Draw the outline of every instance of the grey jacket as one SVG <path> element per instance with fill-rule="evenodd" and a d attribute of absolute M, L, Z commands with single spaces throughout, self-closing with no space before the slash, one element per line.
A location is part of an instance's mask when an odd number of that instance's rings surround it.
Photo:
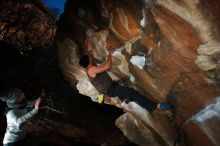
<path fill-rule="evenodd" d="M 31 110 L 33 111 L 27 112 L 27 108 L 22 108 L 24 109 L 13 109 L 7 112 L 9 113 L 6 114 L 7 122 L 7 127 L 3 142 L 3 144 L 11 143 L 22 139 L 25 138 L 27 130 L 27 121 L 31 119 L 36 113 L 37 115 L 38 110 L 35 109 Z"/>

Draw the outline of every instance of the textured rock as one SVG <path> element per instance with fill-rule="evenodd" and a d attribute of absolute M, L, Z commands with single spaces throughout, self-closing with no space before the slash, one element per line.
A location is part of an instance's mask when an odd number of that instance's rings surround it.
<path fill-rule="evenodd" d="M 174 2 L 168 1 L 170 2 L 165 3 L 160 0 L 152 10 L 156 21 L 162 33 L 169 44 L 168 45 L 162 42 L 160 46 L 163 47 L 167 46 L 169 49 L 166 54 L 169 56 L 169 61 L 176 62 L 174 63 L 157 62 L 161 65 L 164 66 L 174 64 L 174 66 L 170 66 L 171 71 L 165 70 L 171 75 L 174 82 L 170 82 L 171 88 L 169 94 L 177 104 L 177 108 L 182 108 L 177 111 L 182 111 L 182 113 L 178 113 L 181 118 L 186 119 L 207 103 L 202 99 L 204 96 L 210 98 L 206 98 L 207 102 L 218 95 L 217 91 L 219 87 L 215 87 L 215 85 L 209 88 L 208 87 L 210 83 L 204 81 L 211 79 L 211 77 L 205 72 L 200 69 L 195 63 L 197 56 L 197 49 L 202 41 L 210 39 L 214 39 L 212 35 L 207 33 L 205 36 L 206 31 L 211 30 L 210 23 L 203 19 L 204 18 L 198 15 L 202 15 L 200 11 L 196 9 L 195 5 L 199 2 L 186 3 L 186 4 Z M 187 4 L 198 13 L 194 19 L 199 21 L 195 22 L 188 15 L 195 11 L 188 10 Z M 202 64 L 206 63 L 209 68 L 214 68 L 215 66 L 211 61 L 212 65 L 210 67 L 210 60 L 206 59 Z M 192 103 L 193 107 L 189 107 L 188 102 Z M 174 6 L 179 8 L 175 12 Z M 184 10 L 187 11 L 186 14 L 182 15 Z M 156 78 L 162 76 L 157 74 Z M 178 73 L 176 74 L 170 74 L 171 72 Z M 203 28 L 201 24 L 206 24 Z M 195 27 L 198 22 L 199 26 Z M 163 79 L 159 81 L 163 81 L 167 79 Z M 201 37 L 200 33 L 204 34 Z M 160 53 L 158 50 L 156 53 Z M 202 94 L 203 91 L 207 91 Z M 170 87 L 166 85 L 165 87 Z"/>
<path fill-rule="evenodd" d="M 134 38 L 135 37 L 139 35 L 140 31 L 140 25 L 138 20 L 136 16 L 135 15 L 134 10 L 132 9 L 124 3 L 120 1 L 115 1 L 114 5 L 114 9 L 111 9 L 110 12 L 110 23 L 109 27 L 118 38 L 124 42 Z"/>
<path fill-rule="evenodd" d="M 117 97 L 114 98 L 106 97 L 104 102 L 107 104 L 113 105 L 117 107 L 121 108 L 127 113 L 119 117 L 116 121 L 116 126 L 120 129 L 121 129 L 125 136 L 126 136 L 132 141 L 139 145 L 149 145 L 147 144 L 156 145 L 171 145 L 175 143 L 175 139 L 177 139 L 177 132 L 174 127 L 176 126 L 172 123 L 171 123 L 167 116 L 168 112 L 160 112 L 156 111 L 151 114 L 146 111 L 146 109 L 145 109 L 136 103 L 135 102 L 131 102 L 127 103 L 126 101 L 122 101 Z"/>
<path fill-rule="evenodd" d="M 86 75 L 85 71 L 79 69 L 77 68 L 81 68 L 80 67 L 78 63 L 79 60 L 76 53 L 77 49 L 77 44 L 72 40 L 68 38 L 66 38 L 59 42 L 58 46 L 59 62 L 60 67 L 64 69 L 62 70 L 66 76 L 65 76 L 68 80 L 72 80 L 72 81 L 81 79 L 82 77 Z"/>
<path fill-rule="evenodd" d="M 213 101 L 218 97 L 220 92 L 219 77 L 219 42 L 219 37 L 220 21 L 219 16 L 220 6 L 218 1 L 214 1 L 206 2 L 197 0 L 187 1 L 164 0 L 152 1 L 130 1 L 105 0 L 101 1 L 97 0 L 92 0 L 87 3 L 84 1 L 75 1 L 77 6 L 82 8 L 85 13 L 82 18 L 78 13 L 76 9 L 72 11 L 73 2 L 68 1 L 65 11 L 65 15 L 62 19 L 63 26 L 70 25 L 74 25 L 68 29 L 71 31 L 65 31 L 65 36 L 69 36 L 77 43 L 68 45 L 75 46 L 76 50 L 69 50 L 61 44 L 58 48 L 64 48 L 59 52 L 61 68 L 70 82 L 78 84 L 77 87 L 81 93 L 90 96 L 93 101 L 97 101 L 97 95 L 96 91 L 88 82 L 87 78 L 81 75 L 81 70 L 76 63 L 80 55 L 87 49 L 93 52 L 95 58 L 95 62 L 99 64 L 105 61 L 107 56 L 108 50 L 113 50 L 113 66 L 109 74 L 112 78 L 120 83 L 133 88 L 155 101 L 168 101 L 174 104 L 176 108 L 172 122 L 168 120 L 165 114 L 155 112 L 150 114 L 142 107 L 132 102 L 121 101 L 117 98 L 106 97 L 105 103 L 113 105 L 123 109 L 126 113 L 117 120 L 116 124 L 129 139 L 140 145 L 168 145 L 170 146 L 175 144 L 184 145 L 184 140 L 187 144 L 196 145 L 219 145 L 218 136 L 213 135 L 219 130 L 209 130 L 218 125 L 216 116 L 208 118 L 208 122 L 199 122 L 191 119 L 194 115 L 201 114 L 201 110 L 205 107 L 211 106 Z M 75 28 L 80 28 L 79 38 L 73 37 Z M 94 21 L 95 13 L 100 13 L 96 16 L 101 20 L 99 22 Z M 66 58 L 76 61 L 66 63 Z M 204 137 L 203 141 L 197 140 L 200 136 Z M 200 130 L 199 135 L 192 130 Z M 88 6 L 92 2 L 92 7 Z M 67 44 L 72 41 L 67 40 Z M 184 130 L 184 134 L 179 134 Z M 214 121 L 213 125 L 209 122 Z M 61 64 L 66 64 L 65 67 Z"/>
<path fill-rule="evenodd" d="M 46 7 L 43 4 L 40 0 L 32 1 L 17 1 L 7 0 L 9 1 L 2 0 L 1 3 L 0 18 L 1 16 L 0 25 L 0 40 L 8 42 L 17 46 L 20 47 L 23 52 L 39 47 L 40 48 L 48 48 L 52 45 L 54 38 L 56 30 L 56 21 L 53 16 L 51 11 Z"/>
<path fill-rule="evenodd" d="M 211 70 L 216 68 L 217 66 L 210 57 L 204 55 L 200 55 L 200 57 L 199 55 L 195 63 L 201 68 L 204 70 Z"/>
<path fill-rule="evenodd" d="M 152 131 L 148 129 L 149 128 L 145 126 L 143 122 L 140 121 L 130 114 L 127 114 L 129 113 L 123 115 L 117 119 L 116 124 L 119 129 L 121 129 L 125 136 L 126 136 L 132 141 L 137 141 L 135 142 L 139 145 L 147 145 L 156 146 L 160 146 L 160 144 L 156 141 L 154 140 L 153 136 L 158 136 L 154 134 L 156 133 L 152 133 Z M 139 131 L 141 130 L 141 132 Z M 138 142 L 137 140 L 138 138 Z M 141 126 L 141 129 L 140 128 Z"/>
<path fill-rule="evenodd" d="M 139 130 L 143 130 L 144 131 L 138 133 L 144 135 L 144 139 L 148 141 L 148 140 L 154 143 L 155 144 L 159 143 L 161 145 L 172 145 L 177 137 L 177 132 L 174 127 L 174 126 L 169 120 L 167 117 L 167 113 L 159 112 L 155 111 L 154 113 L 150 114 L 142 107 L 138 105 L 138 104 L 134 102 L 130 102 L 127 104 L 124 102 L 123 101 L 120 105 L 120 107 L 124 109 L 124 111 L 128 112 L 128 113 L 132 114 L 133 119 L 136 119 L 133 121 L 138 121 L 133 123 L 137 124 L 137 126 Z M 132 136 L 133 134 L 132 135 L 133 130 L 125 127 L 120 129 L 125 130 L 127 130 L 127 132 L 126 132 L 129 139 L 135 142 L 136 142 L 134 138 L 128 136 Z M 144 134 L 146 130 L 150 132 L 152 134 Z M 136 139 L 137 141 L 140 140 L 138 137 Z M 128 119 L 132 119 L 131 118 L 128 117 Z M 140 145 L 144 145 L 139 143 L 138 143 Z M 123 115 L 125 116 L 124 118 L 128 116 Z M 147 145 L 147 144 L 148 143 L 144 144 Z M 119 120 L 120 122 L 120 117 Z M 146 128 L 141 128 L 144 127 Z"/>
<path fill-rule="evenodd" d="M 188 144 L 194 146 L 198 145 L 205 146 L 209 145 L 210 146 L 214 146 L 219 144 L 220 142 L 220 132 L 219 128 L 215 127 L 216 124 L 217 126 L 220 121 L 219 120 L 220 113 L 219 115 L 220 110 L 219 107 L 220 101 L 218 96 L 215 101 L 214 101 L 196 114 L 197 115 L 194 115 L 188 120 L 184 123 L 184 129 L 187 135 L 188 140 Z"/>
<path fill-rule="evenodd" d="M 88 78 L 84 77 L 86 78 L 81 78 L 78 83 L 77 86 L 76 86 L 79 91 L 79 93 L 80 93 L 87 96 L 91 97 L 92 100 L 96 102 L 98 102 L 98 97 L 99 93 L 98 92 L 91 83 Z"/>
<path fill-rule="evenodd" d="M 201 45 L 198 49 L 198 53 L 199 55 L 196 61 L 196 64 L 202 68 L 204 70 L 211 70 L 217 68 L 219 65 L 219 61 L 218 63 L 220 51 L 220 44 L 218 43 L 207 43 L 209 44 Z"/>

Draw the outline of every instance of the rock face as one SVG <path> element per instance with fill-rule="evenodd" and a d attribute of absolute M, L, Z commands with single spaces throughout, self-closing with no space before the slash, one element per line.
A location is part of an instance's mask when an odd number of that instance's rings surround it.
<path fill-rule="evenodd" d="M 136 103 L 132 102 L 127 103 L 116 98 L 106 98 L 105 103 L 114 105 L 120 108 L 123 108 L 126 113 L 117 119 L 116 124 L 129 139 L 139 145 L 164 145 L 171 146 L 175 144 L 195 146 L 199 145 L 204 146 L 216 146 L 220 145 L 220 129 L 218 128 L 219 118 L 219 111 L 220 77 L 219 73 L 220 45 L 219 38 L 220 30 L 220 2 L 212 0 L 208 1 L 194 0 L 189 1 L 185 0 L 181 1 L 169 0 L 148 1 L 142 0 L 78 0 L 72 1 L 68 0 L 66 4 L 65 12 L 60 20 L 57 37 L 59 62 L 61 68 L 65 76 L 81 93 L 90 97 L 93 101 L 97 102 L 98 93 L 89 81 L 84 70 L 78 64 L 79 57 L 85 52 L 86 48 L 93 52 L 96 63 L 100 64 L 105 61 L 107 55 L 109 50 L 113 50 L 113 65 L 109 75 L 115 80 L 122 84 L 134 88 L 143 94 L 156 101 L 167 101 L 173 103 L 176 108 L 172 122 L 167 118 L 167 114 L 159 112 L 149 113 Z"/>
<path fill-rule="evenodd" d="M 3 41 L 16 45 L 18 48 L 22 48 L 21 51 L 27 51 L 37 47 L 42 48 L 49 48 L 53 43 L 54 38 L 56 30 L 56 22 L 53 16 L 51 11 L 46 7 L 44 5 L 41 1 L 42 0 L 30 1 L 19 1 L 7 0 L 3 0 L 1 1 L 0 18 L 0 40 Z"/>

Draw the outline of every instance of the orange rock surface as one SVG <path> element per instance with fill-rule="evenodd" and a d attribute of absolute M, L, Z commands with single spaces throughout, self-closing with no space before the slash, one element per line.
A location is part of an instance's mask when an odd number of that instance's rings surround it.
<path fill-rule="evenodd" d="M 60 61 L 60 66 L 63 71 L 64 75 L 68 77 L 70 82 L 78 82 L 77 87 L 80 93 L 90 96 L 93 101 L 97 101 L 97 94 L 94 88 L 89 84 L 84 71 L 75 62 L 79 61 L 75 56 L 79 56 L 83 54 L 81 46 L 85 46 L 85 39 L 90 38 L 90 43 L 93 44 L 92 48 L 96 62 L 100 63 L 105 61 L 108 50 L 114 50 L 113 55 L 113 66 L 110 75 L 114 80 L 136 89 L 143 94 L 156 101 L 167 101 L 172 103 L 176 107 L 172 121 L 167 120 L 166 116 L 150 114 L 145 111 L 137 104 L 106 100 L 106 104 L 112 104 L 118 107 L 123 108 L 126 113 L 117 120 L 117 125 L 128 138 L 139 145 L 167 145 L 171 146 L 175 144 L 195 146 L 198 145 L 220 145 L 218 123 L 220 119 L 215 116 L 208 117 L 198 113 L 204 110 L 210 110 L 209 106 L 214 105 L 218 105 L 218 102 L 213 103 L 220 96 L 219 63 L 220 45 L 219 38 L 220 20 L 219 16 L 220 8 L 219 2 L 215 1 L 177 1 L 173 0 L 153 1 L 129 1 L 105 0 L 103 1 L 95 0 L 92 9 L 87 5 L 85 1 L 76 3 L 75 7 L 80 7 L 84 8 L 85 16 L 81 19 L 76 10 L 71 9 L 74 3 L 69 2 L 65 10 L 66 16 L 61 20 L 65 26 L 71 26 L 65 33 L 67 37 L 71 35 L 75 36 L 73 40 L 77 45 L 73 48 L 71 53 L 67 51 L 62 51 L 64 42 L 69 42 L 68 38 L 64 41 L 60 41 L 59 54 L 62 58 Z M 76 37 L 72 30 L 77 29 L 83 36 Z M 195 115 L 198 117 L 202 116 L 204 120 L 192 120 Z M 131 61 L 132 57 L 139 58 L 134 62 Z M 212 111 L 219 112 L 219 108 L 217 107 Z M 82 71 L 81 73 L 74 71 L 76 68 Z M 99 22 L 93 21 L 96 17 L 99 18 Z M 132 135 L 133 129 L 138 136 Z M 217 130 L 211 130 L 214 126 Z M 65 58 L 71 60 L 67 62 Z M 74 76 L 77 81 L 73 81 Z M 73 49 L 80 51 L 75 51 L 75 55 Z"/>

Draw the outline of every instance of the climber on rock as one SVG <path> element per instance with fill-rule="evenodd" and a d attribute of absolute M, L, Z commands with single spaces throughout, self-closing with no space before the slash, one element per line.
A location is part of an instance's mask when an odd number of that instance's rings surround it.
<path fill-rule="evenodd" d="M 92 56 L 90 52 L 89 55 L 84 55 L 80 58 L 79 62 L 80 66 L 84 67 L 89 78 L 94 87 L 96 88 L 100 95 L 108 95 L 106 96 L 113 97 L 117 97 L 117 96 L 122 100 L 128 101 L 133 101 L 135 102 L 144 108 L 148 110 L 146 111 L 152 112 L 156 109 L 163 110 L 167 110 L 172 108 L 172 105 L 168 103 L 157 103 L 144 96 L 137 91 L 132 88 L 127 87 L 119 85 L 119 83 L 115 81 L 113 81 L 106 71 L 110 69 L 111 69 L 112 63 L 112 51 L 108 53 L 108 56 L 106 62 L 98 66 L 94 64 Z M 103 102 L 103 96 L 98 97 L 102 99 L 98 99 L 99 103 Z"/>
<path fill-rule="evenodd" d="M 36 101 L 34 107 L 35 108 L 28 112 L 26 104 L 26 97 L 25 95 L 20 88 L 12 88 L 2 91 L 1 92 L 0 97 L 2 101 L 6 102 L 7 106 L 5 109 L 5 115 L 7 119 L 7 127 L 3 142 L 3 146 L 23 146 L 24 144 L 25 139 L 27 131 L 27 123 L 32 117 L 38 113 L 39 106 L 41 102 L 43 97 L 45 97 L 45 93 L 43 89 L 42 88 L 41 95 Z"/>

